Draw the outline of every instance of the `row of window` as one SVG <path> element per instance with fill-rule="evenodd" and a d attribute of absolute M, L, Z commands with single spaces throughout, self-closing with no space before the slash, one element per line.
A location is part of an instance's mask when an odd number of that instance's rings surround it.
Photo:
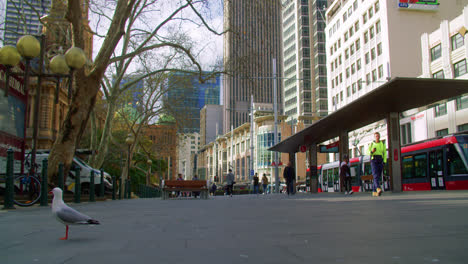
<path fill-rule="evenodd" d="M 468 108 L 468 96 L 463 96 L 455 99 L 455 111 L 456 111 Z M 439 104 L 434 107 L 434 113 L 435 117 L 439 117 L 447 114 L 447 104 L 445 103 L 441 104 Z"/>
<path fill-rule="evenodd" d="M 366 74 L 366 85 L 370 85 L 372 82 L 376 82 L 379 79 L 383 78 L 384 74 L 383 65 L 381 65 L 376 69 L 372 70 L 371 73 Z M 362 85 L 363 81 L 360 79 L 350 85 L 346 89 L 346 96 L 350 98 L 351 94 L 355 94 L 356 92 L 361 90 L 363 86 Z M 340 102 L 344 100 L 343 91 L 339 91 L 341 92 L 335 95 L 337 96 L 332 97 L 332 103 L 333 105 L 339 101 L 341 101 Z"/>
<path fill-rule="evenodd" d="M 466 59 L 463 59 L 453 64 L 454 79 L 455 78 L 459 77 L 467 73 L 467 66 Z M 445 77 L 444 71 L 442 70 L 439 71 L 432 74 L 432 78 L 439 79 L 444 79 Z"/>
<path fill-rule="evenodd" d="M 464 46 L 464 38 L 460 33 L 454 34 L 456 35 L 451 36 L 451 50 L 453 51 L 463 46 Z M 439 44 L 430 49 L 431 57 L 431 61 L 433 61 L 439 59 L 442 55 L 442 51 L 441 44 Z"/>
<path fill-rule="evenodd" d="M 369 29 L 364 32 L 363 37 L 364 44 L 366 44 L 378 34 L 381 32 L 381 25 L 380 21 L 381 20 L 377 21 L 375 25 L 372 25 Z M 346 49 L 345 50 L 344 55 L 345 53 L 345 59 L 349 59 L 349 57 L 354 55 L 356 53 L 355 52 L 359 51 L 361 47 L 361 43 L 360 38 L 359 38 L 352 43 L 351 43 L 350 47 Z M 342 62 L 342 57 L 340 54 L 335 60 L 331 62 L 331 72 L 338 67 L 338 63 L 340 66 Z M 330 46 L 330 51 L 333 55 L 333 51 L 339 49 L 341 41 L 339 39 L 338 42 L 339 46 L 336 46 L 336 42 L 331 48 Z M 379 54 L 378 53 L 379 56 L 382 52 L 382 45 L 380 42 L 377 46 L 377 47 Z M 374 52 L 375 54 L 375 50 L 374 48 Z"/>
<path fill-rule="evenodd" d="M 372 48 L 370 51 L 365 54 L 365 61 L 366 65 L 368 64 L 382 54 L 383 50 L 382 49 L 382 45 L 383 44 L 379 43 L 376 48 Z M 352 63 L 350 67 L 346 68 L 346 78 L 348 78 L 353 74 L 354 74 L 362 68 L 361 61 L 361 59 L 357 59 L 356 63 Z M 343 81 L 342 74 L 342 73 L 338 74 L 335 79 L 332 79 L 332 89 L 336 86 Z M 383 77 L 383 67 L 382 64 L 379 68 L 379 78 Z M 333 66 L 333 61 L 332 63 L 332 68 Z M 341 65 L 341 61 L 339 61 L 340 63 Z M 336 63 L 335 66 L 336 68 Z"/>

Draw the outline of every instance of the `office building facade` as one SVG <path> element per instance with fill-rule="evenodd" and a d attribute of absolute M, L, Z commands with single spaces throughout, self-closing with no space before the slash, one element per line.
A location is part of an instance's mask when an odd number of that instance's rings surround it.
<path fill-rule="evenodd" d="M 49 13 L 51 6 L 51 0 L 32 1 L 24 0 L 6 0 L 5 6 L 5 12 L 4 16 L 5 20 L 3 30 L 3 41 L 4 45 L 11 45 L 15 46 L 18 38 L 24 35 L 38 35 L 42 33 L 42 25 L 39 20 L 39 18 Z"/>
<path fill-rule="evenodd" d="M 276 60 L 276 73 L 277 77 L 282 73 L 281 38 L 281 4 L 280 0 L 265 1 L 261 0 L 237 0 L 224 2 L 224 30 L 228 30 L 224 37 L 224 52 L 223 57 L 225 70 L 230 72 L 223 77 L 223 101 L 224 107 L 223 114 L 224 124 L 223 133 L 227 133 L 233 127 L 237 127 L 249 121 L 249 110 L 251 106 L 251 96 L 253 95 L 255 103 L 273 103 L 274 97 L 273 60 Z M 277 100 L 279 112 L 281 112 L 282 102 L 282 82 L 277 78 Z"/>
<path fill-rule="evenodd" d="M 167 90 L 164 101 L 166 109 L 169 109 L 171 115 L 175 117 L 181 128 L 179 132 L 184 133 L 200 133 L 200 112 L 203 107 L 208 104 L 216 105 L 220 105 L 220 75 L 216 75 L 214 78 L 206 80 L 203 84 L 199 80 L 199 75 L 182 73 L 176 73 L 169 77 L 167 84 Z"/>
<path fill-rule="evenodd" d="M 326 14 L 327 23 L 326 30 L 327 73 L 328 77 L 328 95 L 329 111 L 333 112 L 373 90 L 394 77 L 417 77 L 421 75 L 421 45 L 420 36 L 425 32 L 431 32 L 440 26 L 440 22 L 445 19 L 453 19 L 466 4 L 467 0 L 455 1 L 425 1 L 430 3 L 411 4 L 402 0 L 397 1 L 391 0 L 335 0 L 328 8 Z M 360 142 L 350 147 L 356 155 L 359 149 L 366 149 L 366 145 L 371 142 L 373 132 L 383 132 L 382 137 L 386 136 L 386 126 L 381 126 L 380 123 L 371 125 L 358 131 L 354 131 L 350 138 L 349 142 Z"/>
<path fill-rule="evenodd" d="M 326 56 L 325 49 L 325 19 L 324 14 L 327 4 L 327 0 L 283 0 L 282 5 L 282 33 L 283 43 L 282 47 L 283 57 L 283 81 L 284 113 L 288 116 L 288 120 L 297 121 L 299 116 L 320 117 L 324 116 L 328 113 L 327 98 Z M 304 120 L 305 124 L 310 124 L 313 120 Z"/>

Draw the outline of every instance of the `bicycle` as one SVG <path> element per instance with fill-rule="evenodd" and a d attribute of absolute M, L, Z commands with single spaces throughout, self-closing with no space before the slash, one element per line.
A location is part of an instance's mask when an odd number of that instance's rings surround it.
<path fill-rule="evenodd" d="M 30 206 L 36 203 L 40 200 L 41 194 L 41 183 L 39 179 L 35 176 L 32 175 L 28 174 L 18 176 L 14 178 L 14 203 L 20 206 Z"/>
<path fill-rule="evenodd" d="M 41 180 L 40 174 L 36 173 L 40 170 L 40 166 L 38 164 L 34 164 L 34 170 L 36 174 L 32 175 L 30 170 L 29 155 L 31 154 L 28 154 L 25 159 L 25 168 L 28 173 L 24 174 L 14 177 L 14 204 L 21 206 L 30 206 L 36 203 L 40 200 L 41 196 Z"/>

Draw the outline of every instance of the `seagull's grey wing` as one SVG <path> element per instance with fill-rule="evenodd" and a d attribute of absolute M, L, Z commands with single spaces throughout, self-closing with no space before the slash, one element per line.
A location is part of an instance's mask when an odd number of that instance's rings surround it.
<path fill-rule="evenodd" d="M 79 212 L 69 207 L 64 207 L 57 210 L 56 214 L 59 219 L 66 223 L 73 224 L 88 224 L 88 220 L 92 218 Z"/>

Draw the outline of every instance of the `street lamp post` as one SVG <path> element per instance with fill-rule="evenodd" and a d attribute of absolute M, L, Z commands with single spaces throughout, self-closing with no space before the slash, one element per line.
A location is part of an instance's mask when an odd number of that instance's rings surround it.
<path fill-rule="evenodd" d="M 33 121 L 33 131 L 31 157 L 31 164 L 30 173 L 35 174 L 36 153 L 38 134 L 41 89 L 42 77 L 56 78 L 57 82 L 55 96 L 55 103 L 58 104 L 58 94 L 60 82 L 60 78 L 64 77 L 69 79 L 68 94 L 68 98 L 71 99 L 71 93 L 73 73 L 73 69 L 79 69 L 83 67 L 86 61 L 86 57 L 82 49 L 75 47 L 70 48 L 64 56 L 59 54 L 52 58 L 49 64 L 50 72 L 44 72 L 45 40 L 45 36 L 41 34 L 39 42 L 34 36 L 27 35 L 20 38 L 17 43 L 16 47 L 7 45 L 0 49 L 0 63 L 6 67 L 6 78 L 4 90 L 7 98 L 9 87 L 9 79 L 10 75 L 18 76 L 21 75 L 10 70 L 19 63 L 22 57 L 25 61 L 24 80 L 24 89 L 27 90 L 28 86 L 29 77 L 37 77 L 37 88 L 34 102 Z M 39 56 L 39 60 L 38 64 L 39 68 L 37 73 L 30 73 L 30 64 L 31 60 Z"/>
<path fill-rule="evenodd" d="M 124 180 L 124 176 L 122 173 L 121 188 L 121 193 L 123 193 L 125 198 L 124 187 L 126 183 L 126 180 L 130 179 L 130 170 L 131 158 L 130 160 L 131 152 L 131 146 L 132 146 L 134 142 L 134 138 L 132 134 L 130 133 L 129 133 L 125 141 L 128 147 L 127 165 L 127 169 L 126 173 L 125 178 Z"/>
<path fill-rule="evenodd" d="M 150 186 L 151 182 L 151 178 L 150 180 L 151 175 L 151 171 L 152 161 L 153 160 L 149 159 L 147 161 L 148 168 L 149 166 L 148 171 L 148 173 L 146 181 L 146 185 L 149 186 Z"/>

